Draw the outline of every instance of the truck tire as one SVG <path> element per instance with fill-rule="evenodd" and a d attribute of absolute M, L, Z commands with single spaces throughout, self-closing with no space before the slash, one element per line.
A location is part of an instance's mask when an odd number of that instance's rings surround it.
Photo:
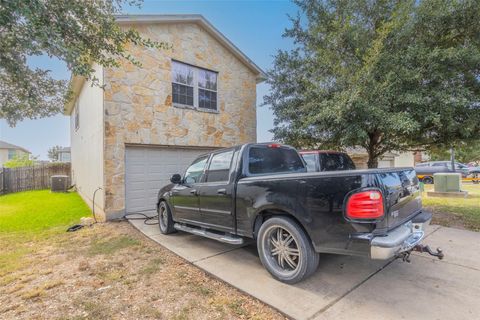
<path fill-rule="evenodd" d="M 319 255 L 314 249 L 309 238 L 301 227 L 292 219 L 288 217 L 278 216 L 266 220 L 261 226 L 258 233 L 257 242 L 257 246 L 261 262 L 270 274 L 276 279 L 284 283 L 293 284 L 301 281 L 315 272 L 319 263 Z"/>
<path fill-rule="evenodd" d="M 158 214 L 159 226 L 160 232 L 163 234 L 170 234 L 176 231 L 174 227 L 174 222 L 168 205 L 165 201 L 161 201 L 158 206 L 157 210 Z"/>
<path fill-rule="evenodd" d="M 422 180 L 423 183 L 426 184 L 433 184 L 434 180 L 433 182 L 433 177 L 427 176 L 425 176 Z"/>

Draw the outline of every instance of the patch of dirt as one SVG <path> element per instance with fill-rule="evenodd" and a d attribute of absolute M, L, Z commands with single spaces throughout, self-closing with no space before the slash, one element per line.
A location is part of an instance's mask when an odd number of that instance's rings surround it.
<path fill-rule="evenodd" d="M 461 216 L 446 212 L 437 211 L 430 207 L 425 207 L 428 211 L 432 212 L 432 219 L 431 224 L 435 224 L 448 227 L 451 227 L 464 230 L 468 230 L 467 224 L 464 218 Z"/>
<path fill-rule="evenodd" d="M 74 233 L 62 234 L 46 242 L 30 244 L 37 247 L 34 253 L 22 259 L 27 259 L 20 269 L 0 279 L 0 319 L 160 319 L 285 319 L 282 315 L 255 299 L 209 276 L 205 273 L 152 241 L 145 238 L 126 222 L 98 224 Z"/>

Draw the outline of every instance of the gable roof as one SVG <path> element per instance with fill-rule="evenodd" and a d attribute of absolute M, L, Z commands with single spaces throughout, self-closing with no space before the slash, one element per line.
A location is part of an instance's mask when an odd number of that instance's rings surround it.
<path fill-rule="evenodd" d="M 116 20 L 120 25 L 139 24 L 154 24 L 189 23 L 194 23 L 200 26 L 215 39 L 225 47 L 238 59 L 243 63 L 256 75 L 257 83 L 263 82 L 267 76 L 265 72 L 259 67 L 226 37 L 207 20 L 201 14 L 165 14 L 141 15 L 117 15 Z M 72 111 L 75 98 L 79 93 L 85 81 L 84 77 L 72 76 L 70 80 L 70 84 L 74 94 L 73 98 L 65 105 L 64 115 L 69 115 Z"/>
<path fill-rule="evenodd" d="M 27 153 L 32 153 L 26 149 L 22 147 L 11 144 L 0 140 L 0 149 L 17 149 Z"/>
<path fill-rule="evenodd" d="M 116 19 L 119 24 L 151 24 L 184 23 L 194 23 L 199 25 L 204 28 L 207 32 L 228 49 L 242 62 L 257 75 L 257 83 L 265 80 L 266 76 L 265 72 L 259 67 L 249 58 L 225 36 L 200 14 L 157 14 L 153 15 L 120 15 L 116 16 Z"/>

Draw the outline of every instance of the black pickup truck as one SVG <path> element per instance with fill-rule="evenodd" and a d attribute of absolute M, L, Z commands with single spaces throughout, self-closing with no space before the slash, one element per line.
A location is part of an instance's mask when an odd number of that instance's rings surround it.
<path fill-rule="evenodd" d="M 164 187 L 159 191 L 157 204 L 160 230 L 164 235 L 180 230 L 232 244 L 242 244 L 250 239 L 256 241 L 261 262 L 274 278 L 287 283 L 295 283 L 312 274 L 318 266 L 320 253 L 329 253 L 367 256 L 373 259 L 388 259 L 402 255 L 406 260 L 412 250 L 425 247 L 418 245 L 424 236 L 424 229 L 431 219 L 431 214 L 422 211 L 418 179 L 413 168 L 402 168 L 316 172 L 307 172 L 305 163 L 293 147 L 271 143 L 263 144 L 248 144 L 215 151 L 198 157 L 188 168 L 183 176 L 176 174 L 172 176 L 170 185 Z"/>

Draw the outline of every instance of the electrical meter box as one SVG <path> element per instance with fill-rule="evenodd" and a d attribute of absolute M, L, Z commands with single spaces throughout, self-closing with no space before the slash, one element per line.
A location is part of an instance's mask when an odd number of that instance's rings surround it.
<path fill-rule="evenodd" d="M 460 173 L 435 173 L 434 176 L 434 191 L 437 192 L 460 192 L 461 190 L 461 185 L 462 177 Z"/>

